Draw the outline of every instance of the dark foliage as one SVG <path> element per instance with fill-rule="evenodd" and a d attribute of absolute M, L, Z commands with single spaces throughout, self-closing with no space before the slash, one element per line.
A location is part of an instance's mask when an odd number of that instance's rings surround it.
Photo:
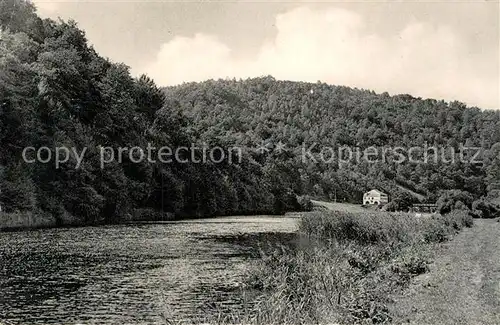
<path fill-rule="evenodd" d="M 114 63 L 100 56 L 89 46 L 84 33 L 75 23 L 39 18 L 32 3 L 22 0 L 1 0 L 0 6 L 0 202 L 6 212 L 30 212 L 36 215 L 51 215 L 60 223 L 110 223 L 132 218 L 169 218 L 258 213 L 280 213 L 309 207 L 306 201 L 297 202 L 296 196 L 335 198 L 339 201 L 360 202 L 362 193 L 371 188 L 378 188 L 398 198 L 403 210 L 409 203 L 409 198 L 398 194 L 402 191 L 434 201 L 442 190 L 459 189 L 473 194 L 474 200 L 496 189 L 500 178 L 500 117 L 496 112 L 469 108 L 458 102 L 449 103 L 403 95 L 393 96 L 345 87 L 297 82 L 277 81 L 271 77 L 251 79 L 245 81 L 225 80 L 192 83 L 161 90 L 148 77 L 132 78 L 126 65 Z M 373 146 L 422 146 L 430 144 L 459 148 L 461 143 L 482 147 L 484 164 L 457 163 L 397 164 L 393 161 L 379 162 L 363 161 L 340 164 L 337 156 L 327 163 L 302 160 L 302 147 L 315 144 L 336 149 L 346 145 L 362 148 Z M 117 158 L 119 146 L 147 148 L 148 144 L 154 147 L 241 147 L 241 161 L 234 163 L 136 162 L 128 155 L 101 168 L 101 147 L 112 147 Z M 56 155 L 55 147 L 75 148 L 77 154 L 85 150 L 85 159 L 80 164 L 75 153 L 58 168 L 52 163 L 26 164 L 21 157 L 25 147 L 51 148 L 45 155 Z M 254 150 L 263 145 L 273 150 L 261 152 Z M 286 145 L 276 150 L 279 143 Z"/>
<path fill-rule="evenodd" d="M 0 25 L 1 29 L 0 56 L 0 202 L 7 213 L 29 211 L 52 214 L 59 224 L 90 224 L 115 222 L 136 217 L 168 218 L 257 213 L 279 213 L 300 208 L 295 199 L 293 184 L 290 180 L 294 175 L 286 161 L 263 165 L 245 155 L 238 164 L 134 162 L 128 154 L 119 155 L 118 148 L 140 147 L 144 149 L 148 146 L 177 148 L 205 142 L 224 147 L 226 139 L 215 137 L 207 139 L 192 131 L 191 121 L 185 118 L 174 101 L 165 101 L 165 94 L 146 75 L 136 79 L 131 77 L 127 65 L 113 63 L 99 56 L 88 44 L 84 34 L 74 22 L 43 20 L 38 17 L 32 4 L 27 1 L 9 0 L 0 2 Z M 39 148 L 44 146 L 51 149 L 43 156 L 53 155 L 49 163 L 27 164 L 21 156 L 25 147 Z M 53 164 L 57 147 L 75 148 L 79 154 L 86 150 L 82 164 L 76 169 L 78 161 L 74 155 L 58 168 Z M 121 157 L 101 168 L 101 147 L 113 147 L 115 157 Z"/>
<path fill-rule="evenodd" d="M 398 208 L 406 210 L 411 202 L 423 200 L 435 202 L 442 191 L 456 189 L 473 194 L 474 198 L 482 197 L 500 183 L 500 114 L 495 111 L 483 111 L 477 108 L 470 108 L 459 102 L 446 103 L 438 100 L 415 98 L 409 95 L 390 96 L 386 93 L 378 94 L 371 91 L 317 83 L 278 81 L 271 77 L 243 80 L 211 80 L 201 83 L 190 83 L 165 89 L 168 99 L 176 101 L 202 139 L 224 138 L 227 142 L 251 149 L 268 143 L 270 150 L 280 142 L 286 144 L 285 153 L 273 150 L 264 157 L 254 152 L 254 159 L 265 164 L 283 161 L 289 164 L 289 168 L 299 174 L 291 180 L 299 179 L 303 194 L 357 203 L 361 202 L 362 193 L 369 189 L 377 188 L 398 199 Z M 345 146 L 362 151 L 372 146 L 378 148 L 378 155 L 369 161 L 353 159 L 345 165 L 340 161 L 338 151 Z M 428 151 L 415 154 L 413 163 L 406 157 L 404 163 L 399 163 L 391 153 L 382 156 L 382 148 L 408 148 L 417 147 Z M 331 159 L 320 160 L 321 149 L 330 148 L 335 156 Z M 311 148 L 316 161 L 308 156 L 304 159 L 303 150 Z M 474 157 L 477 153 L 471 147 L 479 147 L 478 157 Z"/>

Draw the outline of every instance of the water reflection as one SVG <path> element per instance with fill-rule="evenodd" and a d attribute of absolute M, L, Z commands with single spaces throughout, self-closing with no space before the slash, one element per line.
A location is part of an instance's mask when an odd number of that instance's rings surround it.
<path fill-rule="evenodd" d="M 269 217 L 233 217 L 157 224 L 130 225 L 42 230 L 24 232 L 0 233 L 0 319 L 17 324 L 154 324 L 161 323 L 163 314 L 180 319 L 187 319 L 200 316 L 215 305 L 219 308 L 239 308 L 239 295 L 235 293 L 240 285 L 241 277 L 252 258 L 256 258 L 260 244 L 264 241 L 293 233 L 296 229 L 296 217 L 277 218 Z"/>

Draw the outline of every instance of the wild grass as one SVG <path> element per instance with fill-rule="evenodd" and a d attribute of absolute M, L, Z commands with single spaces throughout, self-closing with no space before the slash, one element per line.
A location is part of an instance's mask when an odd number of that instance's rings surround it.
<path fill-rule="evenodd" d="M 466 211 L 455 211 L 445 216 L 438 215 L 427 218 L 417 218 L 409 214 L 397 214 L 373 212 L 358 213 L 338 212 L 315 212 L 304 216 L 300 222 L 300 240 L 296 246 L 278 246 L 270 253 L 263 254 L 262 258 L 251 271 L 247 280 L 245 290 L 252 297 L 243 312 L 226 317 L 220 316 L 215 319 L 207 319 L 206 323 L 217 324 L 387 324 L 392 320 L 388 307 L 392 302 L 390 296 L 407 286 L 412 277 L 426 272 L 436 244 L 447 240 L 463 228 L 472 226 L 472 219 Z"/>

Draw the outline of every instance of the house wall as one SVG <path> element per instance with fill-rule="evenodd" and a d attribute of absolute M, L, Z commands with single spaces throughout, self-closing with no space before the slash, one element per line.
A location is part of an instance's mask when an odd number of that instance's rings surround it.
<path fill-rule="evenodd" d="M 363 204 L 367 205 L 372 204 L 383 204 L 388 203 L 389 200 L 387 195 L 380 194 L 374 193 L 376 194 L 371 194 L 365 193 L 363 197 Z"/>

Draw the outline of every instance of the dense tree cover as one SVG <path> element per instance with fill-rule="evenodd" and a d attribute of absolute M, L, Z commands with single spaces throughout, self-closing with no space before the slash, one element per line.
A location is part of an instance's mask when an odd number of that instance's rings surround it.
<path fill-rule="evenodd" d="M 441 214 L 446 214 L 451 212 L 454 210 L 461 210 L 472 209 L 474 201 L 474 197 L 469 193 L 464 191 L 458 190 L 450 190 L 448 191 L 444 191 L 437 201 L 438 209 Z"/>
<path fill-rule="evenodd" d="M 0 201 L 6 212 L 27 211 L 54 216 L 60 224 L 113 222 L 128 218 L 140 209 L 143 217 L 169 217 L 243 213 L 276 213 L 296 208 L 297 202 L 283 179 L 272 179 L 274 169 L 287 168 L 287 163 L 266 164 L 265 168 L 247 157 L 238 164 L 151 163 L 147 161 L 136 163 L 124 154 L 122 162 L 114 161 L 101 168 L 100 147 L 136 147 L 146 148 L 148 143 L 172 148 L 201 142 L 174 105 L 165 105 L 164 93 L 147 77 L 132 78 L 126 65 L 113 63 L 97 54 L 88 44 L 84 34 L 75 23 L 38 18 L 32 4 L 26 1 L 2 0 L 0 4 L 1 41 L 0 45 Z M 77 155 L 71 155 L 70 160 L 58 168 L 52 163 L 27 164 L 21 156 L 25 147 L 39 148 L 44 146 L 52 149 L 41 158 L 56 157 L 56 147 L 76 148 L 78 154 L 86 148 L 84 159 L 79 167 Z M 216 144 L 219 139 L 213 138 L 210 143 Z"/>
<path fill-rule="evenodd" d="M 384 210 L 393 212 L 398 211 L 402 211 L 407 212 L 411 209 L 412 205 L 416 202 L 419 200 L 410 194 L 410 193 L 402 191 L 394 195 L 389 203 L 383 207 Z"/>
<path fill-rule="evenodd" d="M 443 190 L 457 189 L 471 193 L 475 199 L 500 189 L 500 117 L 498 112 L 469 108 L 458 102 L 448 103 L 405 95 L 391 96 L 370 91 L 317 83 L 277 81 L 270 76 L 242 81 L 230 80 L 210 81 L 160 89 L 148 77 L 132 78 L 126 65 L 114 63 L 98 55 L 76 23 L 39 18 L 31 2 L 20 0 L 0 0 L 0 203 L 7 212 L 24 211 L 53 216 L 61 224 L 114 222 L 129 218 L 153 218 L 256 213 L 279 213 L 309 205 L 296 197 L 306 195 L 360 203 L 362 192 L 376 187 L 407 203 L 410 195 L 435 201 Z M 425 164 L 388 161 L 354 161 L 342 164 L 337 156 L 327 162 L 313 161 L 325 146 L 337 150 L 343 146 L 354 148 L 423 146 L 427 144 L 460 150 L 460 144 L 481 147 L 484 164 L 438 162 Z M 145 147 L 149 144 L 158 147 L 221 147 L 228 153 L 231 147 L 241 148 L 241 159 L 236 164 L 226 161 L 201 163 L 176 161 L 165 163 L 144 161 L 137 163 L 127 154 L 101 168 L 101 147 L 112 147 L 117 158 L 119 147 Z M 76 148 L 68 161 L 58 168 L 52 163 L 27 164 L 21 157 L 24 147 L 51 147 L 44 155 L 57 155 L 56 147 Z M 304 159 L 303 148 L 311 151 L 313 158 Z M 86 158 L 79 163 L 78 154 L 84 151 Z"/>
<path fill-rule="evenodd" d="M 263 142 L 275 145 L 281 141 L 287 145 L 287 152 L 278 156 L 273 152 L 265 157 L 256 157 L 265 166 L 279 160 L 290 164 L 290 170 L 298 171 L 302 190 L 311 195 L 331 198 L 335 195 L 341 201 L 360 202 L 363 191 L 373 188 L 380 188 L 395 197 L 404 191 L 417 198 L 435 202 L 443 190 L 458 189 L 472 193 L 476 197 L 483 196 L 500 184 L 500 115 L 498 111 L 484 111 L 466 106 L 459 102 L 446 103 L 438 100 L 415 98 L 409 95 L 390 96 L 386 93 L 378 94 L 371 91 L 317 83 L 278 81 L 271 77 L 264 77 L 246 80 L 212 80 L 201 83 L 190 83 L 166 89 L 167 98 L 177 101 L 203 139 L 222 138 L 247 148 L 258 148 Z M 344 147 L 359 148 L 360 152 L 372 146 L 377 147 L 379 155 L 369 161 L 353 159 L 348 163 L 342 163 L 338 149 Z M 381 148 L 394 148 L 398 147 L 408 148 L 415 147 L 423 148 L 414 157 L 415 162 L 400 162 L 394 154 L 388 153 L 384 162 Z M 309 149 L 314 144 L 312 151 L 319 155 L 328 147 L 334 147 L 335 159 L 303 159 L 304 148 Z M 427 163 L 423 163 L 425 146 L 438 148 L 436 162 L 433 149 L 428 149 Z M 462 146 L 479 149 L 462 150 Z M 453 154 L 454 163 L 449 162 Z M 480 154 L 475 160 L 476 151 Z M 280 177 L 286 179 L 286 173 Z"/>

